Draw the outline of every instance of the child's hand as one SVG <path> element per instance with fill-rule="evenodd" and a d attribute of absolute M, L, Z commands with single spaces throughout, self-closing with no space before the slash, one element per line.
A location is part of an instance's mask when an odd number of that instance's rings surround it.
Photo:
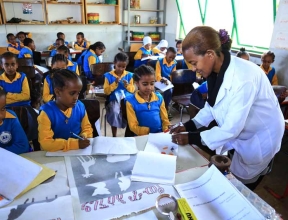
<path fill-rule="evenodd" d="M 162 78 L 160 81 L 160 82 L 166 84 L 164 85 L 168 85 L 168 81 L 166 79 Z"/>
<path fill-rule="evenodd" d="M 119 76 L 118 78 L 116 78 L 115 82 L 118 84 L 120 80 Z"/>
<path fill-rule="evenodd" d="M 128 81 L 127 80 L 123 80 L 124 86 L 127 87 L 128 85 Z"/>
<path fill-rule="evenodd" d="M 84 149 L 90 145 L 90 140 L 86 139 L 82 140 L 78 140 L 79 145 L 79 149 Z"/>

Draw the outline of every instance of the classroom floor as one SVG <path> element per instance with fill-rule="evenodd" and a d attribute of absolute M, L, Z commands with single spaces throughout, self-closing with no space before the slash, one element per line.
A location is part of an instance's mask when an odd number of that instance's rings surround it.
<path fill-rule="evenodd" d="M 275 157 L 272 172 L 264 177 L 262 181 L 254 191 L 256 193 L 270 205 L 276 210 L 276 212 L 282 215 L 283 219 L 288 219 L 288 197 L 280 200 L 275 198 L 264 189 L 264 186 L 267 186 L 274 190 L 277 193 L 283 195 L 285 188 L 288 183 L 288 136 L 283 137 L 283 145 L 279 153 Z M 173 115 L 173 119 L 170 124 L 178 123 L 180 119 L 180 114 L 176 110 L 172 110 L 171 113 Z M 111 129 L 110 125 L 107 122 L 107 136 L 112 136 Z M 117 136 L 124 136 L 125 129 L 118 129 Z M 100 106 L 101 112 L 104 105 L 104 99 L 96 97 L 100 102 Z M 183 117 L 183 123 L 189 119 L 189 115 L 185 111 Z M 101 132 L 104 136 L 104 124 L 101 125 Z M 286 153 L 285 155 L 284 150 Z"/>

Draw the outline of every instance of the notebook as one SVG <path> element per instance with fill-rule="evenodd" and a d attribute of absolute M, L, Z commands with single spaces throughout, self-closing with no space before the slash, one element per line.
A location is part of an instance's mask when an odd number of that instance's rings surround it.
<path fill-rule="evenodd" d="M 155 82 L 155 87 L 163 92 L 174 87 L 174 85 L 169 80 L 164 77 L 162 77 L 166 80 L 167 80 L 167 84 L 163 83 L 159 81 Z"/>
<path fill-rule="evenodd" d="M 67 152 L 60 151 L 52 152 L 48 152 L 47 151 L 46 156 L 68 156 L 89 155 L 109 155 L 113 154 L 115 155 L 132 154 L 136 154 L 138 151 L 136 144 L 135 138 L 131 137 L 111 137 L 97 136 L 99 137 L 91 138 L 90 140 L 90 144 L 87 148 L 83 149 L 66 151 Z"/>
<path fill-rule="evenodd" d="M 131 180 L 134 181 L 148 182 L 151 183 L 164 184 L 173 185 L 175 181 L 176 163 L 176 156 L 167 155 L 163 154 L 159 154 L 150 152 L 140 151 L 137 155 L 137 156 L 132 172 Z"/>

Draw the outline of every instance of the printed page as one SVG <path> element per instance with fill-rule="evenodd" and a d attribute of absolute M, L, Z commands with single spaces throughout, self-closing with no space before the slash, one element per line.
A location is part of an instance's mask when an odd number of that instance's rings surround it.
<path fill-rule="evenodd" d="M 94 138 L 93 145 L 92 154 L 95 155 L 115 155 L 132 154 L 136 154 L 138 151 L 136 144 L 135 138 L 131 137 L 109 137 L 99 136 Z"/>
<path fill-rule="evenodd" d="M 92 153 L 92 147 L 94 139 L 92 138 L 88 139 L 90 140 L 90 144 L 87 148 L 83 149 L 75 150 L 70 150 L 65 152 L 61 151 L 49 152 L 46 153 L 46 156 L 78 156 L 83 155 L 81 156 L 87 155 L 91 155 Z"/>
<path fill-rule="evenodd" d="M 150 152 L 164 154 L 173 155 L 177 156 L 178 152 L 178 145 L 172 142 L 172 135 L 168 133 L 150 133 L 148 137 L 148 140 L 145 147 L 145 152 Z"/>
<path fill-rule="evenodd" d="M 181 60 L 185 59 L 184 58 L 183 56 L 176 56 L 175 59 L 176 61 Z"/>
<path fill-rule="evenodd" d="M 0 207 L 7 204 L 7 200 L 12 201 L 17 196 L 25 189 L 28 187 L 28 186 L 38 175 L 41 172 L 42 168 L 34 163 L 20 156 L 10 152 L 0 147 L 0 159 L 1 163 L 0 170 Z"/>
<path fill-rule="evenodd" d="M 176 185 L 175 187 L 178 192 L 180 196 L 186 198 L 192 210 L 196 216 L 199 220 L 205 219 L 214 220 L 231 220 L 246 219 L 261 220 L 265 219 L 231 183 L 226 178 L 213 164 L 201 177 L 194 181 L 182 184 Z"/>
<path fill-rule="evenodd" d="M 33 65 L 36 67 L 41 71 L 44 73 L 48 72 L 50 70 L 42 66 L 37 65 Z M 35 73 L 38 73 L 37 69 L 36 71 L 35 69 Z"/>
<path fill-rule="evenodd" d="M 155 84 L 154 84 L 156 88 L 157 88 L 163 92 L 174 87 L 174 86 L 169 80 L 165 78 L 167 81 L 168 85 L 167 85 L 164 83 L 159 82 L 155 82 Z"/>
<path fill-rule="evenodd" d="M 175 179 L 176 163 L 176 156 L 167 155 L 148 152 L 141 151 L 137 154 L 137 158 L 133 168 L 132 173 L 131 180 L 134 181 L 138 181 L 155 183 L 164 184 L 174 184 Z"/>

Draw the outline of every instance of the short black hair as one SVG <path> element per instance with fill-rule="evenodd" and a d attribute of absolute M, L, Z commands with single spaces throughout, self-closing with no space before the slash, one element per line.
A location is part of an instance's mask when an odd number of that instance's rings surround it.
<path fill-rule="evenodd" d="M 6 52 L 2 54 L 1 57 L 1 64 L 2 62 L 3 57 L 4 59 L 8 59 L 15 58 L 17 63 L 17 57 L 14 53 L 10 52 Z"/>
<path fill-rule="evenodd" d="M 76 36 L 80 35 L 83 39 L 84 37 L 84 33 L 82 32 L 78 32 Z"/>
<path fill-rule="evenodd" d="M 64 51 L 65 55 L 66 53 L 69 54 L 70 54 L 70 52 L 69 48 L 64 45 L 62 45 L 58 47 L 57 50 L 58 51 Z"/>
<path fill-rule="evenodd" d="M 176 48 L 177 46 L 177 45 L 182 44 L 182 40 L 177 40 L 176 43 Z"/>
<path fill-rule="evenodd" d="M 61 41 L 64 46 L 65 41 L 64 43 L 64 39 L 60 38 L 56 39 L 56 41 Z"/>
<path fill-rule="evenodd" d="M 17 38 L 19 35 L 24 35 L 26 38 L 26 34 L 22 31 L 21 31 L 16 34 Z"/>
<path fill-rule="evenodd" d="M 8 33 L 6 37 L 7 39 L 8 40 L 10 39 L 8 38 L 15 35 L 11 33 L 10 33 L 9 34 Z"/>
<path fill-rule="evenodd" d="M 68 62 L 68 59 L 64 56 L 66 55 L 60 54 L 56 54 L 52 57 L 52 61 L 51 62 L 53 66 L 57 61 L 62 61 L 66 63 L 67 66 Z"/>
<path fill-rule="evenodd" d="M 126 62 L 128 65 L 129 59 L 129 58 L 127 54 L 126 53 L 120 52 L 121 53 L 117 53 L 114 58 L 114 63 L 119 62 Z"/>
<path fill-rule="evenodd" d="M 261 61 L 262 60 L 267 56 L 270 56 L 271 57 L 273 62 L 275 61 L 275 56 L 274 52 L 270 51 L 266 51 L 268 52 L 264 52 L 261 57 Z"/>
<path fill-rule="evenodd" d="M 62 32 L 58 32 L 57 34 L 57 38 L 61 38 L 61 35 L 66 35 Z"/>
<path fill-rule="evenodd" d="M 248 53 L 244 47 L 240 48 L 240 50 L 241 51 L 237 52 L 236 57 L 240 57 L 240 58 L 244 55 L 248 55 L 246 56 L 250 57 L 249 53 Z"/>
<path fill-rule="evenodd" d="M 167 52 L 166 53 L 170 52 L 176 54 L 177 52 L 175 48 L 173 47 L 169 47 L 168 49 L 167 47 Z"/>
<path fill-rule="evenodd" d="M 133 79 L 134 81 L 139 82 L 140 78 L 145 75 L 154 75 L 155 77 L 155 72 L 153 68 L 150 66 L 144 65 L 142 65 L 140 66 L 134 70 Z"/>
<path fill-rule="evenodd" d="M 24 46 L 29 46 L 29 44 L 33 43 L 33 39 L 29 38 L 25 38 L 23 42 Z"/>
<path fill-rule="evenodd" d="M 91 45 L 90 45 L 89 49 L 91 49 L 95 51 L 97 49 L 101 49 L 99 50 L 106 49 L 105 45 L 103 45 L 105 44 L 99 41 L 95 43 Z"/>
<path fill-rule="evenodd" d="M 81 81 L 79 76 L 74 72 L 66 69 L 62 69 L 54 72 L 52 80 L 53 80 L 53 88 L 61 88 L 65 87 L 67 81 L 72 80 L 79 80 Z"/>

